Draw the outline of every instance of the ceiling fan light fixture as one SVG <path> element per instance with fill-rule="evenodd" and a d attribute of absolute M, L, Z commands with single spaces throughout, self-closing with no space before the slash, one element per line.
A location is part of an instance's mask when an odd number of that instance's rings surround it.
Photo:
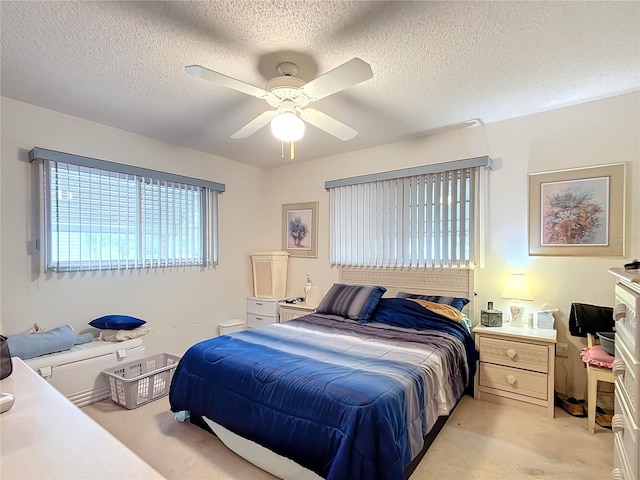
<path fill-rule="evenodd" d="M 279 140 L 287 142 L 294 142 L 299 140 L 304 136 L 305 130 L 305 126 L 304 121 L 293 112 L 285 112 L 279 114 L 271 120 L 271 130 L 273 135 Z"/>

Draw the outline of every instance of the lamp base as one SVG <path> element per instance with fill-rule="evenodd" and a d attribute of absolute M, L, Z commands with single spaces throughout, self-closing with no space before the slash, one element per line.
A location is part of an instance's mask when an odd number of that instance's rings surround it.
<path fill-rule="evenodd" d="M 523 325 L 524 306 L 516 304 L 510 305 L 511 321 L 511 326 L 522 327 Z"/>

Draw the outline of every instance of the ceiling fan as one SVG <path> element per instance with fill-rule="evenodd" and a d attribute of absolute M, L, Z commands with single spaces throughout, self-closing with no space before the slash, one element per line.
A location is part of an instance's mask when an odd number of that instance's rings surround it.
<path fill-rule="evenodd" d="M 315 108 L 307 107 L 311 103 L 372 78 L 373 74 L 370 65 L 358 58 L 354 58 L 313 80 L 308 83 L 297 77 L 298 69 L 296 64 L 289 62 L 279 64 L 277 68 L 280 75 L 270 80 L 263 89 L 199 65 L 185 66 L 186 73 L 255 97 L 266 100 L 273 109 L 264 112 L 230 136 L 236 139 L 246 138 L 270 123 L 273 135 L 284 142 L 294 142 L 303 137 L 306 122 L 345 142 L 355 137 L 358 132 L 354 129 Z"/>

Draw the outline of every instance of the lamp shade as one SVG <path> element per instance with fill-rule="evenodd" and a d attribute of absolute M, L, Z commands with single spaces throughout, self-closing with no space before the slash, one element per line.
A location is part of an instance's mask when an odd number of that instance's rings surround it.
<path fill-rule="evenodd" d="M 303 136 L 305 132 L 305 125 L 303 120 L 294 113 L 290 112 L 284 112 L 273 118 L 271 122 L 271 129 L 274 136 L 280 140 L 287 142 L 292 142 L 300 140 Z"/>
<path fill-rule="evenodd" d="M 533 300 L 528 283 L 524 274 L 511 274 L 508 279 L 507 283 L 502 295 L 502 298 L 508 299 L 523 300 L 529 301 Z"/>

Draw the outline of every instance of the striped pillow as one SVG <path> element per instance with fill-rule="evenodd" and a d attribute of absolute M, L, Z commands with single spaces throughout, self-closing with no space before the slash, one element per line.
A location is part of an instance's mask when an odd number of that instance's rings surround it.
<path fill-rule="evenodd" d="M 332 314 L 355 320 L 365 321 L 369 319 L 387 288 L 379 286 L 370 286 L 350 285 L 335 283 L 323 298 L 316 310 L 317 313 Z"/>

